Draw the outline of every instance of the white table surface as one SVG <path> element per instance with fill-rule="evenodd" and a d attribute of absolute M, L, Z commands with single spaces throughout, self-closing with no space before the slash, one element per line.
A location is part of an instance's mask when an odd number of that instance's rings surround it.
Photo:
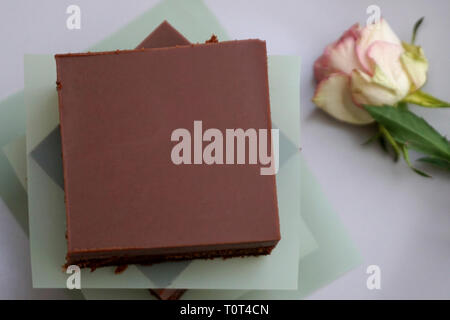
<path fill-rule="evenodd" d="M 412 173 L 404 163 L 394 163 L 376 145 L 365 147 L 360 146 L 371 134 L 371 128 L 358 128 L 338 123 L 320 111 L 310 102 L 314 88 L 312 73 L 313 62 L 321 53 L 325 45 L 334 40 L 347 28 L 355 22 L 366 23 L 366 7 L 375 3 L 401 39 L 409 40 L 413 23 L 422 16 L 427 17 L 418 36 L 418 43 L 422 45 L 431 64 L 426 91 L 450 102 L 450 0 L 422 0 L 383 1 L 363 0 L 329 1 L 205 0 L 233 39 L 258 38 L 267 40 L 269 54 L 301 55 L 302 59 L 301 89 L 302 131 L 302 146 L 305 157 L 364 258 L 364 264 L 311 295 L 311 299 L 409 299 L 424 298 L 450 299 L 450 174 L 428 169 L 434 178 L 426 179 Z M 0 2 L 0 71 L 0 100 L 23 88 L 23 54 L 31 53 L 77 52 L 89 47 L 155 4 L 155 0 L 112 1 L 102 0 L 44 0 L 36 1 L 17 0 Z M 31 288 L 31 275 L 28 240 L 4 204 L 0 202 L 0 299 L 65 298 L 63 290 L 37 290 Z M 433 110 L 415 109 L 441 132 L 450 137 L 450 110 Z M 66 30 L 66 7 L 71 4 L 80 5 L 82 13 L 82 29 L 75 31 Z M 381 267 L 381 290 L 368 290 L 366 286 L 366 267 L 373 264 Z"/>

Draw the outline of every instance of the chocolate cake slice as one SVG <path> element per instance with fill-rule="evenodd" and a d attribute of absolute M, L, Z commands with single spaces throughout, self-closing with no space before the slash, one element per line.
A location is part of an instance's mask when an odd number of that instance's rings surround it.
<path fill-rule="evenodd" d="M 59 100 L 65 182 L 68 248 L 67 263 L 91 267 L 137 263 L 150 263 L 171 260 L 269 254 L 280 238 L 275 185 L 275 176 L 261 176 L 258 165 L 175 165 L 170 156 L 174 144 L 169 137 L 176 128 L 191 128 L 194 121 L 201 120 L 206 126 L 224 131 L 228 128 L 243 128 L 270 129 L 270 115 L 267 76 L 267 56 L 264 42 L 257 40 L 244 40 L 172 48 L 95 53 L 56 55 L 59 89 Z"/>

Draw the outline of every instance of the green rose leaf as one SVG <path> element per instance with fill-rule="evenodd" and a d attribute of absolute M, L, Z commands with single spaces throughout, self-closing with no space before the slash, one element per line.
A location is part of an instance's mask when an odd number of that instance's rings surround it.
<path fill-rule="evenodd" d="M 363 106 L 377 122 L 385 128 L 396 142 L 410 148 L 436 158 L 450 161 L 450 142 L 426 122 L 423 118 L 419 117 L 407 109 L 401 108 L 397 108 L 390 106 Z"/>
<path fill-rule="evenodd" d="M 410 94 L 405 98 L 402 100 L 405 102 L 410 103 L 429 108 L 445 108 L 450 107 L 450 103 L 440 100 L 420 90 L 418 90 Z"/>
<path fill-rule="evenodd" d="M 440 169 L 445 169 L 450 171 L 450 161 L 446 161 L 446 160 L 434 157 L 424 157 L 417 160 L 418 161 L 430 164 L 442 168 Z"/>
<path fill-rule="evenodd" d="M 411 169 L 418 174 L 424 177 L 430 178 L 431 176 L 424 172 L 418 169 L 413 166 L 410 160 L 409 153 L 409 151 L 405 145 L 402 145 L 401 148 L 404 159 L 407 164 L 410 168 Z"/>

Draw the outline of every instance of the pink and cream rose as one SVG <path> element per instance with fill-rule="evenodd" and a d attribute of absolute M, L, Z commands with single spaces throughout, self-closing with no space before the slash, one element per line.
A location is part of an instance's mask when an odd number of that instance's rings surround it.
<path fill-rule="evenodd" d="M 323 54 L 316 61 L 314 65 L 314 74 L 317 82 L 317 86 L 313 101 L 317 106 L 339 120 L 354 124 L 368 124 L 374 121 L 370 115 L 363 109 L 363 105 L 379 106 L 384 105 L 395 105 L 411 93 L 417 90 L 423 86 L 427 77 L 428 63 L 421 48 L 401 41 L 383 18 L 377 23 L 361 27 L 357 23 L 348 30 L 335 42 L 326 47 Z"/>

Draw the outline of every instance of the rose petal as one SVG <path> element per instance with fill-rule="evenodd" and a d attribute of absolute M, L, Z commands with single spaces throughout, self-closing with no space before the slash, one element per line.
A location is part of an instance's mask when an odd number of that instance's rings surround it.
<path fill-rule="evenodd" d="M 344 33 L 341 37 L 341 39 L 347 37 L 353 37 L 356 41 L 359 37 L 362 29 L 359 24 L 360 23 L 356 23 L 353 25 L 346 31 Z"/>
<path fill-rule="evenodd" d="M 349 30 L 345 31 L 339 40 L 326 47 L 322 56 L 318 58 L 314 64 L 314 74 L 317 82 L 319 82 L 333 73 L 343 72 L 350 75 L 353 69 L 357 68 L 361 68 L 356 52 L 355 42 L 359 34 L 360 29 L 359 24 L 354 24 Z"/>
<path fill-rule="evenodd" d="M 405 51 L 401 57 L 401 62 L 407 73 L 412 83 L 411 91 L 414 91 L 420 88 L 425 84 L 427 77 L 427 73 L 429 65 L 422 48 L 420 46 L 416 46 L 403 42 L 402 44 Z"/>
<path fill-rule="evenodd" d="M 346 74 L 340 73 L 335 73 L 324 79 L 317 86 L 313 101 L 318 107 L 322 109 L 335 118 L 339 120 L 353 124 L 360 124 L 358 125 L 368 124 L 374 121 L 372 117 L 363 109 L 355 105 L 352 100 L 349 83 L 350 78 Z"/>
<path fill-rule="evenodd" d="M 400 40 L 395 33 L 394 33 L 385 19 L 380 19 L 379 23 L 368 25 L 361 30 L 360 35 L 356 43 L 356 53 L 360 63 L 363 67 L 365 72 L 369 74 L 373 74 L 374 70 L 373 70 L 368 56 L 367 55 L 367 51 L 371 44 L 375 41 L 382 41 L 389 42 L 395 44 L 402 45 Z"/>
<path fill-rule="evenodd" d="M 328 53 L 329 57 L 329 63 L 335 72 L 342 72 L 348 75 L 350 75 L 353 69 L 360 69 L 361 67 L 360 63 L 356 54 L 355 46 L 356 42 L 354 38 L 350 36 L 342 38 L 331 48 L 330 48 Z"/>
<path fill-rule="evenodd" d="M 397 103 L 401 98 L 396 94 L 395 90 L 389 88 L 378 83 L 374 81 L 372 77 L 365 73 L 359 70 L 353 70 L 351 78 L 351 91 L 354 102 L 359 105 L 363 105 L 363 104 L 379 106 L 384 105 L 393 105 Z M 381 77 L 379 74 L 374 77 Z"/>
<path fill-rule="evenodd" d="M 320 82 L 323 79 L 330 75 L 333 71 L 332 67 L 329 64 L 329 59 L 328 55 L 325 53 L 315 61 L 314 66 L 314 74 L 316 81 L 316 82 Z"/>
<path fill-rule="evenodd" d="M 388 89 L 392 89 L 399 100 L 405 97 L 408 93 L 411 86 L 411 83 L 407 74 L 400 60 L 400 58 L 404 51 L 403 46 L 383 41 L 375 41 L 368 49 L 367 55 L 371 61 L 374 72 L 373 81 L 382 86 Z"/>

